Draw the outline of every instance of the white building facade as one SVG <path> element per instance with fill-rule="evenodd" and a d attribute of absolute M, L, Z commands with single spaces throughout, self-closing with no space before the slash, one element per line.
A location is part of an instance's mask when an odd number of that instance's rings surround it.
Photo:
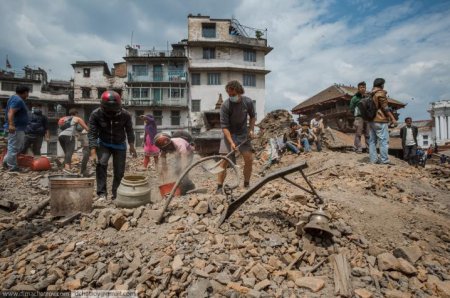
<path fill-rule="evenodd" d="M 126 98 L 125 86 L 126 74 L 126 66 L 125 62 L 117 63 L 113 64 L 115 66 L 111 71 L 105 61 L 78 61 L 72 64 L 74 70 L 73 85 L 74 96 L 73 101 L 79 113 L 79 116 L 87 121 L 92 111 L 100 106 L 100 100 L 102 92 L 109 90 L 113 90 L 117 92 L 121 95 L 124 101 Z"/>
<path fill-rule="evenodd" d="M 429 108 L 429 111 L 434 122 L 434 130 L 433 132 L 435 140 L 438 145 L 445 145 L 446 143 L 450 143 L 450 100 L 441 100 L 443 101 L 432 102 Z"/>
<path fill-rule="evenodd" d="M 265 101 L 265 77 L 269 72 L 265 67 L 265 56 L 273 49 L 267 45 L 267 40 L 263 38 L 263 31 L 256 30 L 255 37 L 249 37 L 245 29 L 236 20 L 226 19 L 213 19 L 207 16 L 188 16 L 188 38 L 185 42 L 189 61 L 191 112 L 191 124 L 194 129 L 204 127 L 201 112 L 214 109 L 221 93 L 224 100 L 228 97 L 225 91 L 225 85 L 232 80 L 237 80 L 241 82 L 245 90 L 245 95 L 253 100 L 256 108 L 257 120 L 261 120 L 264 115 Z"/>

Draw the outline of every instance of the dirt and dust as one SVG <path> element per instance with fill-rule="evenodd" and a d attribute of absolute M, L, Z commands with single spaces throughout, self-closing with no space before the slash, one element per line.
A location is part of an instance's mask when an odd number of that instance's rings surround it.
<path fill-rule="evenodd" d="M 332 256 L 343 255 L 348 261 L 351 292 L 358 297 L 448 297 L 450 284 L 450 250 L 449 177 L 432 164 L 421 170 L 411 167 L 396 158 L 392 166 L 369 165 L 365 155 L 327 151 L 297 156 L 285 154 L 280 162 L 272 166 L 269 171 L 306 160 L 309 166 L 305 173 L 320 172 L 310 177 L 311 182 L 326 201 L 334 236 L 330 239 L 297 234 L 296 222 L 304 220 L 316 209 L 311 196 L 280 180 L 273 181 L 265 185 L 221 226 L 217 228 L 217 222 L 226 206 L 226 198 L 222 195 L 212 195 L 216 179 L 199 168 L 190 175 L 198 187 L 207 187 L 208 194 L 192 194 L 174 199 L 163 224 L 154 224 L 163 202 L 157 193 L 158 175 L 152 168 L 149 172 L 152 182 L 152 204 L 129 210 L 115 208 L 111 202 L 95 202 L 93 211 L 60 228 L 54 226 L 48 208 L 28 221 L 19 219 L 21 214 L 48 197 L 47 173 L 1 174 L 1 197 L 19 203 L 17 210 L 9 213 L 3 212 L 0 219 L 1 269 L 0 285 L 2 289 L 69 290 L 84 289 L 131 289 L 146 297 L 239 297 L 331 297 L 336 294 Z M 141 160 L 130 160 L 128 172 L 139 168 Z M 291 174 L 291 179 L 304 185 L 301 175 Z M 245 190 L 238 188 L 233 195 L 237 196 Z"/>

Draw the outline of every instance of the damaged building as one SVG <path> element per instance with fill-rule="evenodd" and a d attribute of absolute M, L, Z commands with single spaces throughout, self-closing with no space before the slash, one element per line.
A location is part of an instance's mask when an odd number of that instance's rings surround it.
<path fill-rule="evenodd" d="M 349 108 L 350 101 L 351 99 L 357 91 L 357 87 L 334 84 L 302 102 L 292 109 L 292 113 L 298 115 L 300 122 L 311 120 L 316 112 L 321 112 L 324 116 L 324 121 L 328 127 L 344 132 L 354 132 L 353 121 L 354 123 L 354 117 Z M 394 116 L 398 119 L 399 115 L 398 111 L 406 106 L 405 104 L 388 96 L 389 106 L 392 108 Z"/>
<path fill-rule="evenodd" d="M 225 86 L 229 80 L 236 80 L 241 81 L 245 89 L 245 94 L 254 100 L 257 115 L 264 116 L 265 98 L 265 77 L 270 71 L 265 68 L 265 57 L 273 48 L 268 45 L 266 31 L 247 27 L 242 25 L 235 19 L 217 19 L 200 15 L 188 15 L 188 39 L 186 40 L 187 54 L 189 60 L 192 130 L 196 132 L 204 131 L 208 125 L 203 123 L 204 117 L 203 111 L 213 110 L 221 93 L 226 98 Z"/>
<path fill-rule="evenodd" d="M 126 66 L 125 62 L 115 63 L 114 68 L 110 69 L 105 61 L 77 61 L 72 64 L 74 75 L 72 80 L 74 96 L 70 106 L 77 107 L 80 116 L 87 121 L 91 112 L 99 106 L 101 94 L 107 90 L 113 90 L 122 95 L 124 95 L 126 74 Z"/>
<path fill-rule="evenodd" d="M 34 68 L 27 66 L 22 69 L 18 70 L 9 69 L 5 70 L 0 70 L 0 101 L 1 105 L 0 116 L 0 126 L 2 129 L 5 122 L 5 111 L 8 99 L 15 94 L 16 87 L 20 85 L 24 85 L 30 88 L 29 98 L 26 100 L 29 110 L 33 103 L 41 103 L 43 114 L 48 116 L 50 137 L 49 142 L 44 142 L 40 151 L 44 154 L 52 155 L 58 152 L 57 123 L 58 119 L 67 113 L 71 98 L 70 85 L 70 81 L 63 81 L 51 80 L 49 83 L 47 73 L 43 68 Z"/>
<path fill-rule="evenodd" d="M 154 117 L 159 131 L 171 133 L 180 130 L 185 130 L 189 129 L 189 100 L 187 58 L 185 52 L 185 48 L 183 44 L 174 44 L 171 51 L 149 49 L 151 50 L 142 49 L 129 46 L 126 49 L 126 57 L 124 57 L 127 66 L 126 93 L 124 103 L 126 107 L 132 114 L 136 132 L 136 145 L 141 146 L 144 136 L 144 121 L 140 116 L 151 113 Z"/>

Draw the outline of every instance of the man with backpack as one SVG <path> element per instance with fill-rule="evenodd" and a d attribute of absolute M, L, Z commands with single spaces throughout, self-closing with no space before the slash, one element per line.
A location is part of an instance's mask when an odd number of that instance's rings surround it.
<path fill-rule="evenodd" d="M 374 81 L 372 90 L 368 99 L 361 100 L 359 107 L 363 118 L 369 121 L 368 125 L 370 134 L 369 141 L 369 150 L 370 162 L 376 164 L 391 164 L 388 156 L 389 144 L 389 134 L 388 127 L 390 120 L 392 124 L 396 126 L 397 122 L 388 105 L 387 93 L 384 89 L 385 80 L 382 78 L 376 78 Z M 380 154 L 380 158 L 378 158 L 377 149 L 377 143 L 379 144 Z"/>
<path fill-rule="evenodd" d="M 369 144 L 369 139 L 368 126 L 367 128 L 368 123 L 363 118 L 360 110 L 358 106 L 360 101 L 366 96 L 366 82 L 361 82 L 357 84 L 358 90 L 352 98 L 350 102 L 350 109 L 354 116 L 355 117 L 354 122 L 355 132 L 354 145 L 356 153 L 362 153 L 362 148 L 361 137 L 364 133 L 366 147 L 368 150 Z"/>
<path fill-rule="evenodd" d="M 26 154 L 29 148 L 31 148 L 34 156 L 38 156 L 41 155 L 41 149 L 44 137 L 48 141 L 49 140 L 48 119 L 41 111 L 42 105 L 39 103 L 33 103 L 32 106 L 32 110 L 30 115 L 28 124 L 26 130 L 25 144 L 22 153 Z"/>
<path fill-rule="evenodd" d="M 130 152 L 133 157 L 137 156 L 134 144 L 135 136 L 132 124 L 132 119 L 130 113 L 123 108 L 121 98 L 117 92 L 111 91 L 105 91 L 101 96 L 101 100 L 100 107 L 94 110 L 91 114 L 89 120 L 89 129 L 88 134 L 90 153 L 90 159 L 96 163 L 97 193 L 99 200 L 105 200 L 107 195 L 107 169 L 109 160 L 112 155 L 113 161 L 113 170 L 112 199 L 116 199 L 117 191 L 125 172 L 127 149 L 127 141 L 128 143 Z"/>
<path fill-rule="evenodd" d="M 230 97 L 222 104 L 220 112 L 220 122 L 223 133 L 223 137 L 221 141 L 219 152 L 225 154 L 239 150 L 243 157 L 244 161 L 244 167 L 243 171 L 245 188 L 249 187 L 252 170 L 253 156 L 251 143 L 250 141 L 254 134 L 254 128 L 256 120 L 256 115 L 254 106 L 252 100 L 248 97 L 244 96 L 244 89 L 239 81 L 234 80 L 227 83 L 225 89 Z M 229 164 L 225 161 L 220 164 L 224 170 L 218 174 L 218 183 L 216 193 L 222 193 L 223 189 L 223 185 L 226 175 L 226 169 Z M 235 163 L 235 157 L 233 153 L 231 160 Z M 249 126 L 247 124 L 249 117 Z"/>

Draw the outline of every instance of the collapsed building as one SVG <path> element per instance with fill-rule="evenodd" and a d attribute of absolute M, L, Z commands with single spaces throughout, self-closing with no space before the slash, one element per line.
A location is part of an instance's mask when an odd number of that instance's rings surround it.
<path fill-rule="evenodd" d="M 302 102 L 292 109 L 292 113 L 298 115 L 301 120 L 299 121 L 309 121 L 313 118 L 315 113 L 319 112 L 323 114 L 324 121 L 327 126 L 343 132 L 353 132 L 356 130 L 353 126 L 354 116 L 349 109 L 350 100 L 357 91 L 357 87 L 334 84 Z M 392 108 L 394 116 L 398 119 L 399 115 L 398 111 L 406 106 L 405 104 L 388 96 L 389 107 Z"/>

